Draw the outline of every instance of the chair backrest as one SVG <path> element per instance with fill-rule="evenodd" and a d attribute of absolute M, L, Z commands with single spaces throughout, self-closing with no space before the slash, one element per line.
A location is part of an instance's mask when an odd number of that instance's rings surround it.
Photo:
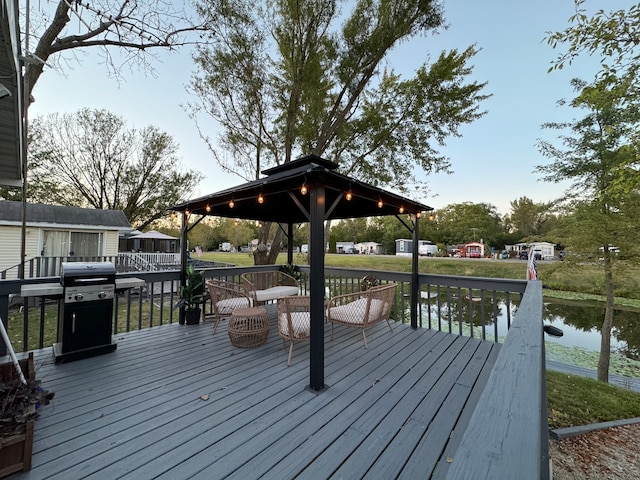
<path fill-rule="evenodd" d="M 211 298 L 212 304 L 215 306 L 220 301 L 232 298 L 244 297 L 249 298 L 242 286 L 236 283 L 226 281 L 218 279 L 206 279 L 206 285 Z"/>
<path fill-rule="evenodd" d="M 277 270 L 268 270 L 270 271 L 251 272 L 242 274 L 241 277 L 246 291 L 264 290 L 278 286 L 297 286 L 298 284 L 297 280 L 284 272 Z"/>
<path fill-rule="evenodd" d="M 278 311 L 278 324 L 280 334 L 286 336 L 292 340 L 304 340 L 309 338 L 309 326 L 310 296 L 288 296 L 277 299 Z M 286 321 L 286 329 L 282 328 L 281 321 Z M 304 317 L 305 323 L 303 327 L 300 323 Z"/>
<path fill-rule="evenodd" d="M 391 311 L 391 308 L 394 302 L 397 288 L 397 283 L 391 283 L 373 287 L 366 291 L 369 296 L 369 303 L 371 303 L 374 299 L 382 302 L 382 308 L 375 311 L 374 313 L 372 308 L 369 313 L 370 317 L 369 322 L 375 322 L 388 319 Z M 375 317 L 371 317 L 375 312 Z"/>

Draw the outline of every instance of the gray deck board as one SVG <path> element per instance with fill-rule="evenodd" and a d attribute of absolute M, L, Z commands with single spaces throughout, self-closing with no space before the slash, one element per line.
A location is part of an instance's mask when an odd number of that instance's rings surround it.
<path fill-rule="evenodd" d="M 37 375 L 44 387 L 55 392 L 54 404 L 44 407 L 36 424 L 32 471 L 12 476 L 16 479 L 123 478 L 273 478 L 428 478 L 435 469 L 439 477 L 447 470 L 443 459 L 452 456 L 486 382 L 500 346 L 451 334 L 395 324 L 393 334 L 384 323 L 367 332 L 369 348 L 365 350 L 360 330 L 336 326 L 334 340 L 329 341 L 329 327 L 325 326 L 325 383 L 330 387 L 318 395 L 307 390 L 309 344 L 295 344 L 291 367 L 286 364 L 288 349 L 277 334 L 274 310 L 270 309 L 272 324 L 267 344 L 247 350 L 231 346 L 224 321 L 213 336 L 211 321 L 197 326 L 166 325 L 114 336 L 118 348 L 114 352 L 55 366 L 50 348 L 36 352 Z"/>

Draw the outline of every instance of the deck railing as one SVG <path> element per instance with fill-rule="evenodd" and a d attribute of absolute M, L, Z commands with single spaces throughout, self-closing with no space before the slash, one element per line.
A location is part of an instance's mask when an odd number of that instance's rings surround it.
<path fill-rule="evenodd" d="M 527 281 L 441 275 L 419 274 L 418 326 L 497 342 L 502 341 L 512 322 L 512 317 L 526 288 Z M 58 337 L 57 304 L 59 299 L 54 296 L 24 299 L 20 297 L 20 286 L 37 283 L 59 284 L 59 276 L 19 280 L 0 280 L 0 316 L 10 319 L 8 330 L 15 343 L 14 348 L 19 351 L 38 349 L 55 342 Z M 178 300 L 179 270 L 153 272 L 135 272 L 118 274 L 118 278 L 135 277 L 143 280 L 146 286 L 121 292 L 116 296 L 113 333 L 151 327 L 178 321 L 178 312 L 174 307 Z M 381 283 L 398 282 L 398 288 L 392 314 L 395 322 L 410 323 L 410 301 L 411 277 L 410 273 L 337 268 L 325 268 L 326 296 L 334 296 L 362 288 L 363 278 L 373 276 Z M 203 269 L 205 277 L 217 277 L 237 282 L 243 272 L 273 269 L 273 265 L 272 266 L 228 267 Z M 308 266 L 300 266 L 300 294 L 308 294 Z M 211 305 L 205 304 L 205 313 L 211 313 Z"/>
<path fill-rule="evenodd" d="M 495 365 L 476 409 L 481 415 L 474 415 L 446 478 L 549 478 L 544 350 L 542 316 L 542 290 L 540 282 L 500 279 L 420 274 L 418 278 L 420 297 L 418 308 L 419 326 L 503 343 Z M 178 297 L 179 270 L 117 275 L 144 279 L 145 287 L 129 290 L 118 295 L 115 306 L 114 331 L 118 332 L 146 328 L 178 321 L 178 312 L 174 307 Z M 10 318 L 8 329 L 18 351 L 42 348 L 51 344 L 51 336 L 57 335 L 57 298 L 39 298 L 31 308 L 20 308 L 17 303 L 22 285 L 38 283 L 59 283 L 59 276 L 37 279 L 0 281 L 0 318 Z M 409 323 L 411 273 L 334 268 L 325 268 L 326 295 L 337 295 L 361 287 L 364 277 L 373 275 L 382 283 L 395 282 L 399 285 L 391 316 L 395 321 Z M 237 281 L 242 273 L 275 268 L 270 266 L 214 268 L 203 271 L 205 276 Z M 301 295 L 308 292 L 308 267 L 299 268 Z"/>
<path fill-rule="evenodd" d="M 121 252 L 116 255 L 106 256 L 41 256 L 28 259 L 24 265 L 24 278 L 41 278 L 60 275 L 62 262 L 112 262 L 118 273 L 163 271 L 170 270 L 180 270 L 180 254 L 174 253 L 130 252 Z M 0 271 L 0 280 L 11 279 L 18 279 L 19 264 Z M 214 268 L 231 265 L 226 263 L 203 261 L 196 258 L 190 260 L 200 268 Z"/>

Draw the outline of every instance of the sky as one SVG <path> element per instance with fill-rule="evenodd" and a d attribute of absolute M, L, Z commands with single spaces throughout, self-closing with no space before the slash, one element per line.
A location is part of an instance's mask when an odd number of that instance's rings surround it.
<path fill-rule="evenodd" d="M 582 58 L 560 71 L 546 72 L 559 52 L 546 44 L 546 32 L 563 30 L 574 11 L 573 0 L 540 0 L 536 2 L 505 0 L 452 0 L 444 2 L 445 18 L 450 27 L 438 35 L 413 39 L 392 50 L 386 65 L 402 75 L 411 76 L 427 58 L 436 58 L 441 51 L 455 48 L 462 50 L 473 44 L 481 50 L 473 59 L 473 79 L 487 84 L 483 93 L 493 95 L 481 105 L 486 116 L 460 128 L 461 138 L 451 138 L 441 150 L 451 161 L 453 174 L 418 175 L 428 186 L 430 193 L 427 197 L 414 199 L 438 209 L 451 204 L 466 202 L 491 204 L 502 216 L 511 212 L 510 202 L 525 196 L 538 203 L 551 201 L 562 196 L 568 184 L 543 183 L 535 167 L 550 162 L 539 153 L 536 144 L 540 139 L 556 141 L 558 132 L 540 129 L 543 123 L 572 120 L 581 116 L 580 112 L 556 106 L 557 100 L 574 98 L 575 94 L 568 83 L 573 78 L 592 79 L 598 69 L 598 59 Z M 82 108 L 105 109 L 124 118 L 130 127 L 141 128 L 152 125 L 173 136 L 179 147 L 183 167 L 203 173 L 201 183 L 188 197 L 193 198 L 245 183 L 238 177 L 223 173 L 213 159 L 184 107 L 197 99 L 186 91 L 194 70 L 188 50 L 161 54 L 156 64 L 157 76 L 153 77 L 136 70 L 123 70 L 124 84 L 109 77 L 97 51 L 88 50 L 78 56 L 81 64 L 71 63 L 64 73 L 46 67 L 33 92 L 36 101 L 29 110 L 29 118 L 52 113 L 75 112 Z M 635 2 L 617 0 L 603 1 L 587 0 L 588 8 L 627 9 Z M 216 126 L 211 122 L 204 126 L 214 134 Z"/>

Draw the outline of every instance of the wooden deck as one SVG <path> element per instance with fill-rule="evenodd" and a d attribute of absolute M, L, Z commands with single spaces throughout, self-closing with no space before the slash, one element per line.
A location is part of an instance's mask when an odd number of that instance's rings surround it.
<path fill-rule="evenodd" d="M 305 389 L 309 379 L 308 343 L 295 344 L 291 367 L 287 367 L 287 349 L 278 335 L 274 312 L 270 310 L 272 321 L 268 343 L 253 349 L 237 349 L 230 344 L 224 321 L 214 337 L 210 321 L 196 326 L 167 325 L 116 336 L 117 351 L 65 364 L 54 365 L 50 348 L 36 352 L 37 377 L 45 388 L 55 392 L 54 403 L 43 408 L 36 424 L 32 471 L 10 477 L 20 479 L 128 478 L 137 480 L 155 478 L 177 479 L 330 478 L 444 478 L 496 358 L 500 345 L 427 329 L 415 331 L 406 325 L 395 324 L 392 334 L 384 323 L 368 333 L 369 349 L 364 348 L 360 330 L 337 326 L 335 341 L 330 341 L 326 326 L 325 383 L 330 387 L 319 395 Z"/>

